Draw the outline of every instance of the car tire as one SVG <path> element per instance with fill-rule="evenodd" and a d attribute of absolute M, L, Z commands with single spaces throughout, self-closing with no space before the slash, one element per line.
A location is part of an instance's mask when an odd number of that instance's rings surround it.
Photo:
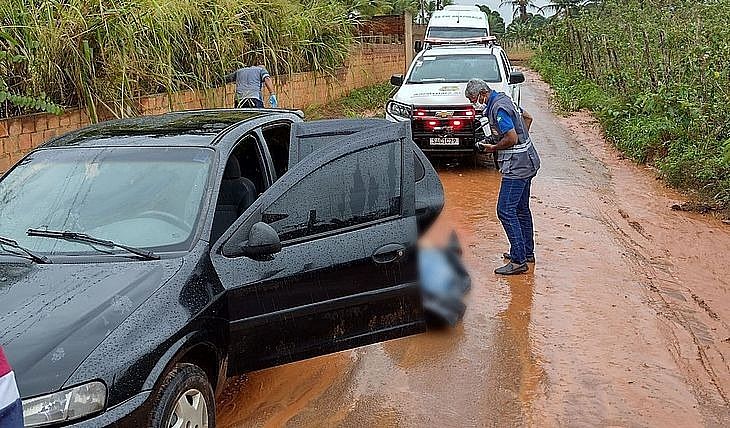
<path fill-rule="evenodd" d="M 152 409 L 148 426 L 158 428 L 215 428 L 215 402 L 212 388 L 204 371 L 196 365 L 186 363 L 182 363 L 174 366 L 165 376 L 161 384 L 156 390 L 152 403 Z"/>

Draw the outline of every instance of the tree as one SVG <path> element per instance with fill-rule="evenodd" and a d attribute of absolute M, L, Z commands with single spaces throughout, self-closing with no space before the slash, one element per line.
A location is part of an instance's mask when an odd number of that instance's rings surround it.
<path fill-rule="evenodd" d="M 513 17 L 517 17 L 519 14 L 519 21 L 526 22 L 529 18 L 528 14 L 529 10 L 537 10 L 538 8 L 535 4 L 535 0 L 502 0 L 500 6 L 508 5 L 512 7 L 513 11 Z"/>
<path fill-rule="evenodd" d="M 542 13 L 545 11 L 552 13 L 559 17 L 561 16 L 567 18 L 577 15 L 580 10 L 587 2 L 584 0 L 554 0 L 546 5 L 539 8 L 537 12 Z M 589 2 L 593 4 L 597 2 Z"/>
<path fill-rule="evenodd" d="M 506 30 L 505 36 L 510 39 L 517 40 L 528 40 L 534 33 L 534 29 L 530 26 L 529 22 L 518 20 L 514 20 L 509 25 Z"/>
<path fill-rule="evenodd" d="M 443 9 L 445 6 L 453 4 L 453 0 L 418 0 L 418 14 L 415 18 L 416 22 L 420 24 L 426 24 L 430 19 L 434 11 Z"/>
<path fill-rule="evenodd" d="M 419 4 L 418 0 L 394 0 L 392 3 L 392 9 L 391 13 L 399 15 L 403 14 L 404 12 L 408 12 L 414 15 L 418 12 L 419 8 Z"/>
<path fill-rule="evenodd" d="M 548 23 L 548 19 L 543 16 L 544 15 L 536 14 L 530 14 L 530 16 L 527 22 L 531 26 L 533 30 L 538 30 L 543 27 Z"/>
<path fill-rule="evenodd" d="M 498 11 L 492 11 L 488 6 L 484 5 L 477 5 L 487 16 L 489 24 L 490 31 L 492 35 L 501 35 L 505 33 L 505 23 L 503 19 Z"/>
<path fill-rule="evenodd" d="M 510 39 L 525 41 L 533 39 L 538 32 L 538 30 L 547 24 L 548 19 L 541 15 L 529 13 L 526 21 L 515 20 L 506 28 L 505 36 Z"/>

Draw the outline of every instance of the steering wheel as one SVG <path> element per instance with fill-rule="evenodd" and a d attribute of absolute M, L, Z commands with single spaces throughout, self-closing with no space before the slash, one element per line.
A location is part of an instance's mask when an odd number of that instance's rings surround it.
<path fill-rule="evenodd" d="M 155 210 L 148 210 L 137 215 L 136 218 L 153 218 L 161 220 L 171 224 L 181 229 L 185 230 L 189 230 L 193 227 L 190 225 L 181 218 L 173 214 L 166 212 Z"/>

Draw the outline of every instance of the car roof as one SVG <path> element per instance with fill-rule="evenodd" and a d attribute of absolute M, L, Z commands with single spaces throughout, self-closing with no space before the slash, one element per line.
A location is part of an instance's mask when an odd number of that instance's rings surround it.
<path fill-rule="evenodd" d="M 200 110 L 175 112 L 154 116 L 145 116 L 105 121 L 61 136 L 44 143 L 41 148 L 66 147 L 140 146 L 212 146 L 223 133 L 231 126 L 244 123 L 268 115 L 275 117 L 281 110 L 234 109 L 219 109 L 217 110 Z"/>
<path fill-rule="evenodd" d="M 420 52 L 419 56 L 425 56 L 456 55 L 473 54 L 478 55 L 483 54 L 490 55 L 497 55 L 502 48 L 497 45 L 488 46 L 482 45 L 462 45 L 455 44 L 451 45 L 445 45 L 433 46 L 423 50 Z"/>

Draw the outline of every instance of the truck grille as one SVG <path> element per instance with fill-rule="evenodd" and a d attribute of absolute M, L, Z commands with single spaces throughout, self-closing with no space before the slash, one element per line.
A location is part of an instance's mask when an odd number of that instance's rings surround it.
<path fill-rule="evenodd" d="M 459 145 L 440 148 L 438 150 L 456 150 L 472 149 L 475 141 L 476 124 L 475 119 L 475 110 L 470 106 L 415 106 L 412 115 L 412 135 L 417 145 L 425 150 L 432 150 L 437 149 L 430 146 L 430 139 L 436 137 L 457 137 L 460 141 Z"/>

